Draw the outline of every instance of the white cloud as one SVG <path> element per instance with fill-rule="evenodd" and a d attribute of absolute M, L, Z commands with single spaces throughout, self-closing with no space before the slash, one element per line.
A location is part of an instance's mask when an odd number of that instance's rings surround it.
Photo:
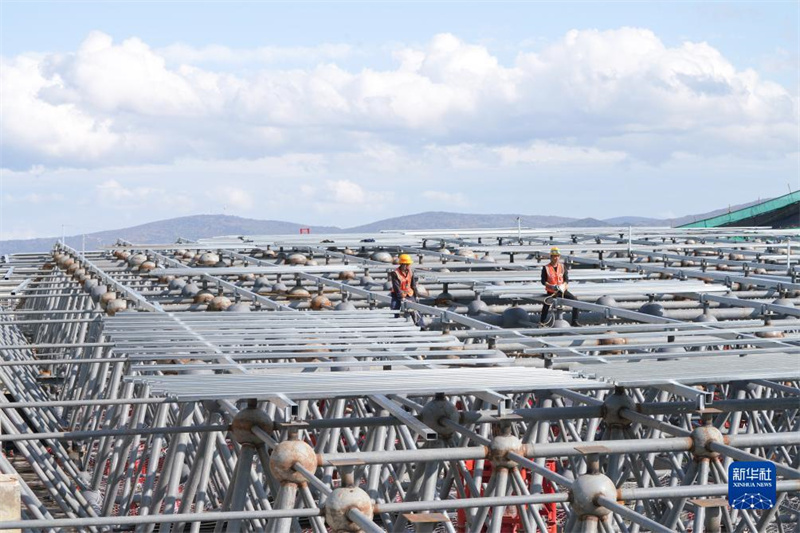
<path fill-rule="evenodd" d="M 491 159 L 491 153 L 485 146 L 466 143 L 451 145 L 438 145 L 432 144 L 424 147 L 425 154 L 429 156 L 440 160 L 441 164 L 445 164 L 453 168 L 466 170 L 467 169 L 484 168 L 494 163 Z"/>
<path fill-rule="evenodd" d="M 507 146 L 499 147 L 493 150 L 500 156 L 501 163 L 505 165 L 526 164 L 578 163 L 613 163 L 622 162 L 627 157 L 625 153 L 620 151 L 604 151 L 594 148 L 566 146 L 540 142 L 536 142 L 527 147 Z"/>
<path fill-rule="evenodd" d="M 451 193 L 442 191 L 428 190 L 422 192 L 422 197 L 432 202 L 457 207 L 465 207 L 469 205 L 469 202 L 466 196 L 462 193 Z"/>
<path fill-rule="evenodd" d="M 25 166 L 44 165 L 52 162 L 65 161 L 75 164 L 101 160 L 119 143 L 119 135 L 111 131 L 111 121 L 101 116 L 93 116 L 90 110 L 82 109 L 73 103 L 50 103 L 40 98 L 39 93 L 46 89 L 59 87 L 64 84 L 58 75 L 46 78 L 40 71 L 45 58 L 36 56 L 24 55 L 8 60 L 0 57 L 0 106 L 2 147 L 4 154 L 4 166 L 19 168 L 18 161 L 25 161 Z"/>
<path fill-rule="evenodd" d="M 5 194 L 3 198 L 5 202 L 10 203 L 20 204 L 24 203 L 36 205 L 46 203 L 59 202 L 65 200 L 65 196 L 63 194 L 55 193 L 37 193 L 34 192 L 26 194 L 20 195 Z"/>
<path fill-rule="evenodd" d="M 252 194 L 240 188 L 232 187 L 223 187 L 215 189 L 214 193 L 209 193 L 208 197 L 227 206 L 236 210 L 251 210 L 254 206 L 254 202 Z"/>
<path fill-rule="evenodd" d="M 259 206 L 271 213 L 291 211 L 289 219 L 297 221 L 306 220 L 313 215 L 321 215 L 325 217 L 325 224 L 347 225 L 353 221 L 362 221 L 364 216 L 374 216 L 392 206 L 395 195 L 394 190 L 374 190 L 350 178 L 331 179 L 331 175 L 326 173 L 321 176 L 307 176 L 301 181 L 275 183 L 266 193 L 262 188 L 261 194 L 266 196 Z M 346 156 L 355 160 L 355 153 Z M 341 171 L 334 173 L 340 175 Z"/>
<path fill-rule="evenodd" d="M 362 187 L 352 181 L 346 180 L 340 180 L 336 181 L 327 182 L 327 187 L 332 196 L 333 201 L 340 203 L 351 204 L 363 204 L 366 200 L 366 194 Z"/>
<path fill-rule="evenodd" d="M 165 190 L 146 187 L 134 187 L 128 188 L 124 186 L 119 182 L 115 180 L 108 180 L 96 186 L 96 190 L 97 196 L 100 201 L 140 204 L 156 197 L 164 197 Z"/>
<path fill-rule="evenodd" d="M 2 60 L 2 126 L 4 165 L 10 168 L 73 166 L 108 166 L 170 162 L 178 159 L 253 160 L 296 153 L 337 154 L 372 150 L 378 163 L 393 155 L 423 151 L 428 147 L 517 147 L 515 152 L 499 152 L 504 161 L 527 162 L 622 158 L 661 162 L 678 150 L 708 156 L 732 154 L 756 158 L 779 157 L 797 147 L 798 99 L 785 87 L 763 79 L 755 70 L 737 70 L 720 51 L 705 43 L 686 43 L 669 48 L 650 29 L 624 28 L 608 31 L 574 30 L 535 53 L 520 52 L 513 63 L 505 66 L 483 45 L 468 43 L 451 34 L 436 35 L 425 46 L 394 49 L 394 68 L 344 68 L 342 58 L 353 59 L 352 50 L 340 45 L 240 50 L 215 45 L 197 49 L 179 44 L 156 50 L 136 37 L 117 43 L 108 35 L 94 31 L 73 54 L 26 54 Z M 454 167 L 470 168 L 476 161 L 458 149 L 446 155 Z M 216 65 L 242 60 L 255 66 L 235 72 Z"/>
<path fill-rule="evenodd" d="M 325 185 L 331 202 L 338 204 L 353 205 L 361 205 L 374 204 L 388 200 L 390 195 L 388 193 L 376 191 L 367 191 L 360 185 L 347 179 L 343 180 L 327 181 Z"/>
<path fill-rule="evenodd" d="M 131 38 L 115 45 L 110 36 L 100 32 L 92 32 L 82 44 L 74 55 L 53 60 L 49 64 L 52 73 L 63 78 L 65 87 L 76 92 L 85 107 L 102 112 L 131 112 L 138 115 L 182 117 L 204 115 L 214 111 L 219 101 L 214 93 L 219 89 L 219 79 L 210 80 L 201 73 L 189 68 L 174 70 L 168 69 L 164 58 L 153 51 L 146 43 L 136 38 Z"/>
<path fill-rule="evenodd" d="M 610 164 L 622 163 L 629 155 L 622 151 L 606 150 L 591 147 L 536 141 L 532 143 L 490 146 L 474 144 L 440 145 L 430 145 L 425 147 L 426 154 L 455 169 L 489 169 L 501 166 L 535 165 Z"/>

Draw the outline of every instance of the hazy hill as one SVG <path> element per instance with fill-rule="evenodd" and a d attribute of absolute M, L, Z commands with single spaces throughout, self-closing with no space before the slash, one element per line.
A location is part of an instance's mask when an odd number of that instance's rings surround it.
<path fill-rule="evenodd" d="M 646 217 L 630 216 L 622 216 L 620 217 L 616 217 L 605 219 L 603 220 L 607 225 L 614 226 L 659 226 L 668 225 L 666 220 Z"/>
<path fill-rule="evenodd" d="M 593 218 L 582 218 L 584 219 L 571 220 L 567 222 L 564 222 L 553 225 L 552 227 L 571 227 L 580 228 L 603 227 L 612 225 L 605 221 L 600 220 Z"/>
<path fill-rule="evenodd" d="M 536 216 L 512 214 L 474 214 L 443 212 L 424 212 L 416 214 L 380 220 L 369 224 L 348 228 L 346 232 L 375 232 L 383 230 L 402 229 L 426 229 L 430 228 L 445 229 L 451 229 L 516 227 L 518 223 L 516 219 L 520 216 L 522 227 L 546 227 L 577 220 L 573 218 L 554 216 Z"/>

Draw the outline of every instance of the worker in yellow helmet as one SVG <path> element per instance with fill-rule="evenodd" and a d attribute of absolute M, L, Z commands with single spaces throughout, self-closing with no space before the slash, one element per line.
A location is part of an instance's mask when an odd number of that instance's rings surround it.
<path fill-rule="evenodd" d="M 390 294 L 392 299 L 391 304 L 391 309 L 398 310 L 401 308 L 402 300 L 409 299 L 416 301 L 417 289 L 417 278 L 414 274 L 411 268 L 413 261 L 410 255 L 402 253 L 399 257 L 399 267 L 395 270 L 390 272 L 389 276 L 392 286 Z"/>
<path fill-rule="evenodd" d="M 577 300 L 575 296 L 567 290 L 567 285 L 569 281 L 569 274 L 563 263 L 559 261 L 561 254 L 559 248 L 553 247 L 550 251 L 550 262 L 542 268 L 541 278 L 541 282 L 545 287 L 547 294 L 541 312 L 540 323 L 545 325 L 550 307 L 550 302 L 552 297 L 558 297 L 566 299 Z M 579 311 L 577 307 L 572 307 L 572 326 L 578 326 L 577 320 Z"/>

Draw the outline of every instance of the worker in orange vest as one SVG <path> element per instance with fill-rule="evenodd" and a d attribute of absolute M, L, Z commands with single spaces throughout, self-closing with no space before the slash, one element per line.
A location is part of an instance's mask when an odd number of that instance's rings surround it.
<path fill-rule="evenodd" d="M 556 246 L 550 249 L 550 262 L 542 268 L 541 278 L 541 282 L 544 286 L 548 296 L 543 304 L 540 320 L 540 324 L 545 324 L 550 307 L 550 302 L 552 297 L 558 297 L 573 300 L 578 300 L 575 296 L 567 290 L 567 285 L 569 281 L 568 272 L 563 263 L 559 261 L 560 255 L 560 251 Z M 579 326 L 577 320 L 579 312 L 578 308 L 572 307 L 572 326 Z"/>
<path fill-rule="evenodd" d="M 391 302 L 391 309 L 396 310 L 400 309 L 403 300 L 408 299 L 416 302 L 417 288 L 417 278 L 414 274 L 411 268 L 413 261 L 410 255 L 406 254 L 401 254 L 399 258 L 399 267 L 395 270 L 390 272 L 389 276 L 392 286 L 390 294 L 392 299 Z"/>

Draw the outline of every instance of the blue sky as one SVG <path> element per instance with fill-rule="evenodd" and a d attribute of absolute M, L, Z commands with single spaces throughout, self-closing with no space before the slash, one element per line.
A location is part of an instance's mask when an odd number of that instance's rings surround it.
<path fill-rule="evenodd" d="M 798 108 L 800 3 L 794 2 L 470 2 L 413 3 L 365 2 L 0 2 L 2 85 L 0 239 L 55 235 L 66 218 L 81 233 L 192 213 L 224 212 L 243 216 L 345 226 L 426 210 L 610 217 L 624 214 L 661 217 L 699 212 L 799 188 Z"/>

